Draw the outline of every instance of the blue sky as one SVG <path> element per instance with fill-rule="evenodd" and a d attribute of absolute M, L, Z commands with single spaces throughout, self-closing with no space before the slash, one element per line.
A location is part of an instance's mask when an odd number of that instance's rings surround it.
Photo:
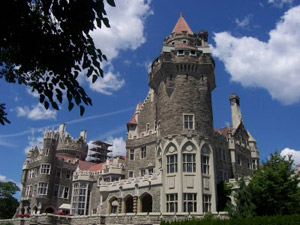
<path fill-rule="evenodd" d="M 103 65 L 105 72 L 105 77 L 94 84 L 84 78 L 84 73 L 79 78 L 81 83 L 93 100 L 93 106 L 87 108 L 83 117 L 79 117 L 79 109 L 74 108 L 72 112 L 68 112 L 66 102 L 60 106 L 61 111 L 45 110 L 38 103 L 38 98 L 26 88 L 16 84 L 6 84 L 3 79 L 0 84 L 1 102 L 5 102 L 12 124 L 0 127 L 0 181 L 12 180 L 20 183 L 22 165 L 26 157 L 25 153 L 32 145 L 41 144 L 43 129 L 57 129 L 59 124 L 63 122 L 67 123 L 67 132 L 77 138 L 81 130 L 85 129 L 88 133 L 88 141 L 99 139 L 113 143 L 114 152 L 123 154 L 125 150 L 126 124 L 130 119 L 137 103 L 144 100 L 148 91 L 148 79 L 147 68 L 153 59 L 160 54 L 164 37 L 169 35 L 176 23 L 181 12 L 194 33 L 204 29 L 208 31 L 213 54 L 216 64 L 216 79 L 217 87 L 212 94 L 214 119 L 214 126 L 219 129 L 231 123 L 230 107 L 228 97 L 233 92 L 240 96 L 243 119 L 246 127 L 257 141 L 260 151 L 261 159 L 266 159 L 269 154 L 277 150 L 285 154 L 293 154 L 296 162 L 300 163 L 300 52 L 300 2 L 295 0 L 226 0 L 199 1 L 189 0 L 161 0 L 157 1 L 131 0 L 116 0 L 116 8 L 106 6 L 111 25 L 110 29 L 95 30 L 92 34 L 96 44 L 108 56 L 109 61 Z"/>

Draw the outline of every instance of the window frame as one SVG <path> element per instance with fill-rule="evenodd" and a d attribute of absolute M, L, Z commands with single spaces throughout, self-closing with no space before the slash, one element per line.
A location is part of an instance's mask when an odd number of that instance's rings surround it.
<path fill-rule="evenodd" d="M 183 212 L 197 212 L 197 193 L 183 193 Z M 193 210 L 190 210 L 191 209 Z"/>
<path fill-rule="evenodd" d="M 129 152 L 129 160 L 132 161 L 136 158 L 134 156 L 135 150 L 136 149 L 130 149 Z"/>
<path fill-rule="evenodd" d="M 166 155 L 167 162 L 166 164 L 167 170 L 167 174 L 176 173 L 178 172 L 178 157 L 177 152 L 176 154 L 172 154 Z"/>
<path fill-rule="evenodd" d="M 182 155 L 183 171 L 184 172 L 191 173 L 195 173 L 196 171 L 196 154 L 194 153 L 183 153 Z M 190 161 L 188 161 L 189 159 L 190 156 Z"/>
<path fill-rule="evenodd" d="M 211 195 L 207 194 L 203 194 L 203 200 L 202 198 L 203 206 L 203 212 L 211 212 L 211 204 L 212 206 L 211 199 Z"/>
<path fill-rule="evenodd" d="M 42 163 L 44 164 L 41 164 L 40 170 L 40 174 L 43 174 L 50 175 L 51 171 L 51 164 L 47 163 Z M 47 168 L 42 168 L 46 166 L 47 166 Z"/>
<path fill-rule="evenodd" d="M 44 182 L 39 182 L 38 189 L 38 195 L 47 195 L 48 189 L 48 183 Z"/>
<path fill-rule="evenodd" d="M 194 114 L 190 114 L 186 113 L 184 114 L 183 115 L 183 129 L 186 130 L 194 130 L 195 128 L 195 119 Z"/>
<path fill-rule="evenodd" d="M 147 158 L 146 157 L 146 146 L 142 146 L 144 147 L 141 147 L 141 159 Z"/>
<path fill-rule="evenodd" d="M 166 212 L 178 212 L 178 194 L 176 193 L 172 193 L 170 194 L 166 194 Z"/>

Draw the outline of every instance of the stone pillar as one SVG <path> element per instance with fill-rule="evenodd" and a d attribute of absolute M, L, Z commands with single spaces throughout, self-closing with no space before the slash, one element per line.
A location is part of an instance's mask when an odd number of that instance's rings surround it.
<path fill-rule="evenodd" d="M 107 202 L 106 213 L 107 215 L 111 213 L 111 204 L 108 200 Z"/>
<path fill-rule="evenodd" d="M 142 211 L 142 203 L 141 198 L 138 198 L 137 203 L 137 213 L 143 212 Z"/>
<path fill-rule="evenodd" d="M 118 204 L 119 202 L 118 209 L 118 213 L 125 213 L 125 203 L 123 199 L 122 198 L 118 198 Z"/>
<path fill-rule="evenodd" d="M 138 211 L 138 196 L 134 196 L 133 199 L 133 213 L 137 213 Z"/>

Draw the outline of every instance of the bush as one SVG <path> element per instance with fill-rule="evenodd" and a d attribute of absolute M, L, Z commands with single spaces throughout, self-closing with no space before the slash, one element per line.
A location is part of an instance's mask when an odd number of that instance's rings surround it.
<path fill-rule="evenodd" d="M 201 219 L 195 219 L 183 221 L 166 222 L 164 221 L 161 222 L 161 225 L 300 225 L 300 214 L 290 215 L 283 215 L 269 216 L 255 217 L 239 218 L 223 219 L 216 217 L 212 216 L 212 214 L 210 214 Z"/>

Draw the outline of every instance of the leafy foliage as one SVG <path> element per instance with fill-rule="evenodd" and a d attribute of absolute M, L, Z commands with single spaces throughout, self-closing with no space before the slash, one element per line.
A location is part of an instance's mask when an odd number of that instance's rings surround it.
<path fill-rule="evenodd" d="M 15 183 L 11 182 L 0 182 L 0 218 L 3 219 L 7 219 L 12 218 L 19 204 L 16 198 L 13 197 L 13 196 L 17 191 L 21 191 L 20 190 L 16 185 Z"/>
<path fill-rule="evenodd" d="M 81 72 L 87 71 L 86 77 L 92 76 L 93 83 L 101 76 L 103 77 L 103 72 L 100 65 L 103 59 L 106 60 L 106 56 L 102 54 L 101 50 L 96 48 L 89 32 L 97 27 L 101 28 L 102 24 L 109 28 L 109 23 L 104 6 L 103 0 L 27 0 L 19 1 L 14 0 L 10 1 L 1 1 L 0 14 L 0 78 L 4 78 L 6 82 L 22 84 L 39 93 L 39 100 L 47 110 L 50 107 L 59 110 L 58 104 L 62 102 L 65 93 L 69 105 L 67 109 L 72 110 L 75 104 L 79 106 L 81 116 L 84 112 L 84 106 L 92 105 L 92 101 L 81 86 L 76 79 Z M 4 104 L 0 109 L 0 119 L 2 125 L 7 121 L 4 112 Z M 107 0 L 108 5 L 115 6 L 114 0 Z"/>
<path fill-rule="evenodd" d="M 221 181 L 221 182 L 217 184 L 217 201 L 217 211 L 224 211 L 226 207 L 227 203 L 231 201 L 230 196 L 232 192 L 232 185 L 223 181 Z"/>
<path fill-rule="evenodd" d="M 263 163 L 262 167 L 257 170 L 251 180 L 249 187 L 251 193 L 253 197 L 252 201 L 256 206 L 255 213 L 260 216 L 263 215 L 273 215 L 282 214 L 284 215 L 298 213 L 300 212 L 300 190 L 297 179 L 298 179 L 299 175 L 294 174 L 293 165 L 293 161 L 290 157 L 286 158 L 281 156 L 278 152 L 275 152 L 267 161 Z"/>
<path fill-rule="evenodd" d="M 272 225 L 300 225 L 300 214 L 295 214 L 297 215 L 285 215 L 269 216 L 257 217 L 253 217 L 241 218 L 243 217 L 236 218 L 224 219 L 213 217 L 209 218 L 211 219 L 206 218 L 200 219 L 194 219 L 182 221 L 178 221 L 168 222 L 163 221 L 162 220 L 161 225 Z"/>
<path fill-rule="evenodd" d="M 249 191 L 249 189 L 246 184 L 244 179 L 243 177 L 239 180 L 238 185 L 239 183 L 239 188 L 234 195 L 234 204 L 230 202 L 227 203 L 227 207 L 226 210 L 227 210 L 230 217 L 250 217 L 255 215 L 254 211 L 255 207 L 255 206 L 252 202 L 252 195 Z"/>

